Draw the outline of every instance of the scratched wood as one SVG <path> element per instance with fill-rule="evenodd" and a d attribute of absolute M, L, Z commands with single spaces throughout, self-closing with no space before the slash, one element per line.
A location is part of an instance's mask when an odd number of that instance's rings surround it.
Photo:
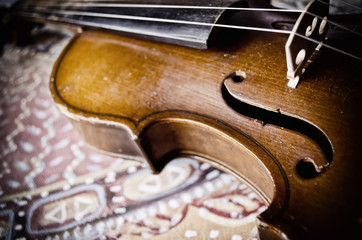
<path fill-rule="evenodd" d="M 270 208 L 259 217 L 259 230 L 262 239 L 283 239 L 288 238 L 313 239 L 344 237 L 361 233 L 361 163 L 359 154 L 361 126 L 361 82 L 360 63 L 324 49 L 309 66 L 298 88 L 292 89 L 287 86 L 284 46 L 287 37 L 276 34 L 251 33 L 243 35 L 236 45 L 227 48 L 215 47 L 209 50 L 198 50 L 144 41 L 88 30 L 75 38 L 59 58 L 53 70 L 50 86 L 56 103 L 61 111 L 71 119 L 80 136 L 89 144 L 109 153 L 117 154 L 141 161 L 146 157 L 155 171 L 159 171 L 175 156 L 184 154 L 193 155 L 235 175 L 255 189 Z M 225 98 L 223 91 L 226 87 L 235 101 L 256 107 L 261 119 L 255 119 L 246 112 L 235 110 Z M 294 129 L 277 126 L 263 121 L 263 111 L 273 111 L 283 116 L 288 116 Z M 331 154 L 319 143 L 319 139 L 315 139 L 296 126 L 301 122 L 309 124 L 325 136 L 331 150 Z M 229 74 L 239 70 L 245 72 L 246 78 L 240 82 Z M 301 165 L 309 166 L 308 162 L 317 168 L 296 169 Z"/>

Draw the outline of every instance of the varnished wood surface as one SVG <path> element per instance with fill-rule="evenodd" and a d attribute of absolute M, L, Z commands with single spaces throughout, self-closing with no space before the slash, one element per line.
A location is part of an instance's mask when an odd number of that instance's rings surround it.
<path fill-rule="evenodd" d="M 260 234 L 268 239 L 274 234 L 280 240 L 286 235 L 290 238 L 311 239 L 334 238 L 361 233 L 361 163 L 359 154 L 361 126 L 361 84 L 360 63 L 325 50 L 310 64 L 300 85 L 295 90 L 287 87 L 284 46 L 287 37 L 274 34 L 246 34 L 234 47 L 197 50 L 143 41 L 97 32 L 86 32 L 75 38 L 63 52 L 54 68 L 51 81 L 52 94 L 61 111 L 72 119 L 74 125 L 86 142 L 107 152 L 124 155 L 142 161 L 144 155 L 148 157 L 153 168 L 158 171 L 177 154 L 190 154 L 230 172 L 247 182 L 261 195 L 270 208 L 260 216 Z M 328 139 L 332 153 L 328 153 L 318 141 L 300 131 L 288 129 L 257 120 L 232 108 L 223 97 L 223 86 L 228 88 L 238 101 L 306 122 L 322 133 Z M 303 158 L 320 167 L 321 173 L 309 178 L 297 171 L 297 166 Z M 246 78 L 240 82 L 235 82 L 227 76 L 238 69 L 246 73 Z"/>

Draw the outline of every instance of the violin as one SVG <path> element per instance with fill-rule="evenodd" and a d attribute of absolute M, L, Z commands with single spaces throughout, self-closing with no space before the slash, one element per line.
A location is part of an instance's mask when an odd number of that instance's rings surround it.
<path fill-rule="evenodd" d="M 50 79 L 50 89 L 58 109 L 70 119 L 80 138 L 89 145 L 105 153 L 148 164 L 156 174 L 176 157 L 187 156 L 212 165 L 233 175 L 253 189 L 268 207 L 257 219 L 260 239 L 334 239 L 361 236 L 362 225 L 362 180 L 360 154 L 362 126 L 361 41 L 360 23 L 355 19 L 359 14 L 328 16 L 329 2 L 320 0 L 310 2 L 305 11 L 295 11 L 276 8 L 263 1 L 257 0 L 244 1 L 218 0 L 211 3 L 190 0 L 180 1 L 31 1 L 22 1 L 14 7 L 14 14 L 37 21 L 51 21 L 82 26 L 84 30 L 73 38 L 55 63 Z"/>

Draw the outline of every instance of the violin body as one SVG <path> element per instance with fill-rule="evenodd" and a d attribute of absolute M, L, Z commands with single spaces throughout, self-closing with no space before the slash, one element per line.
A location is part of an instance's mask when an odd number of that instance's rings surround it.
<path fill-rule="evenodd" d="M 360 206 L 362 183 L 360 152 L 362 127 L 362 96 L 360 62 L 324 48 L 309 64 L 300 85 L 295 89 L 287 86 L 284 46 L 288 36 L 268 33 L 243 33 L 242 37 L 231 46 L 215 46 L 207 50 L 194 49 L 119 36 L 113 34 L 95 31 L 85 31 L 74 38 L 60 56 L 54 67 L 50 83 L 51 92 L 58 107 L 72 122 L 80 137 L 88 144 L 107 153 L 148 163 L 155 172 L 160 172 L 165 165 L 177 156 L 186 155 L 211 164 L 233 175 L 253 188 L 269 208 L 258 217 L 260 239 L 333 239 L 361 235 L 362 213 Z"/>

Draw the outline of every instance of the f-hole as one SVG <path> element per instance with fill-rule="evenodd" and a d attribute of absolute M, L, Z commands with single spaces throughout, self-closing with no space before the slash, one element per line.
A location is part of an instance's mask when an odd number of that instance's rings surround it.
<path fill-rule="evenodd" d="M 296 167 L 297 172 L 300 177 L 307 179 L 316 177 L 324 171 L 331 164 L 333 157 L 333 148 L 327 136 L 319 129 L 306 121 L 285 115 L 279 112 L 274 112 L 251 105 L 241 101 L 232 95 L 225 83 L 222 86 L 222 94 L 225 101 L 230 107 L 240 114 L 263 122 L 263 125 L 270 124 L 291 130 L 303 134 L 316 142 L 320 147 L 325 155 L 328 162 L 325 166 L 317 166 L 312 159 L 308 158 L 307 162 L 305 158 L 300 160 Z M 241 74 L 236 72 L 229 75 L 228 78 L 235 82 L 240 83 L 241 81 L 235 81 L 235 75 L 239 75 Z"/>

